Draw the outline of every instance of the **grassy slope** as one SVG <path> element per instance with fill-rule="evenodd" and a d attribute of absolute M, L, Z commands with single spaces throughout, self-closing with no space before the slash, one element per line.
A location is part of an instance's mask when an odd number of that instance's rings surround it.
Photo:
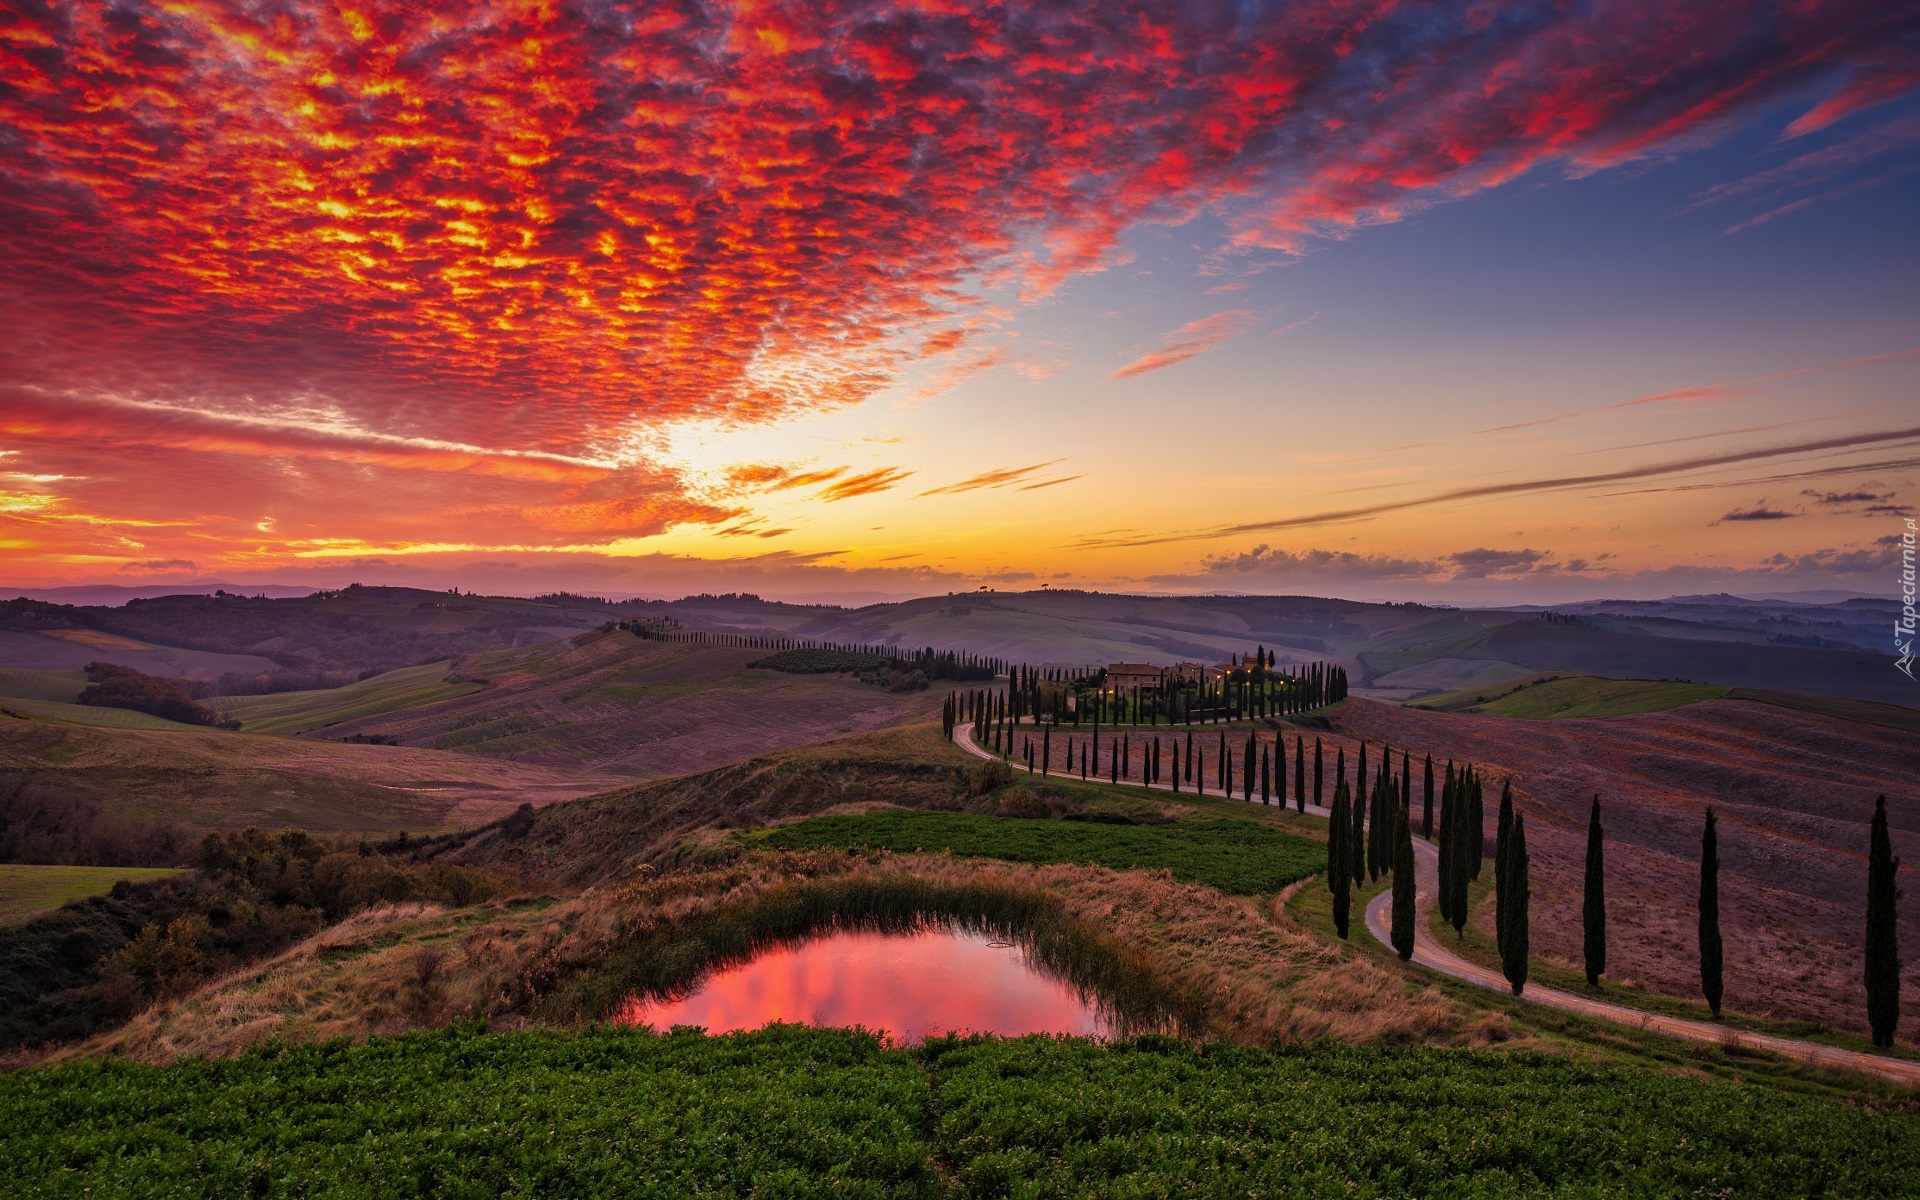
<path fill-rule="evenodd" d="M 942 738 L 936 725 L 876 731 L 797 748 L 683 776 L 652 781 L 536 811 L 533 827 L 517 837 L 502 830 L 484 830 L 452 849 L 457 858 L 485 866 L 505 867 L 570 883 L 602 883 L 622 877 L 643 864 L 678 860 L 698 833 L 713 828 L 753 827 L 815 813 L 835 805 L 892 804 L 930 808 L 958 808 L 966 771 L 978 761 Z"/>
<path fill-rule="evenodd" d="M 151 674 L 210 679 L 230 670 L 251 673 L 275 669 L 272 660 L 258 655 L 221 653 L 162 646 L 90 630 L 61 630 L 48 633 L 0 630 L 0 666 L 33 670 L 74 671 L 95 660 L 113 661 Z"/>
<path fill-rule="evenodd" d="M 833 810 L 846 811 L 882 806 L 956 813 L 963 809 L 991 812 L 998 806 L 1039 811 L 1103 810 L 1149 821 L 1166 817 L 1258 821 L 1293 835 L 1320 838 L 1318 821 L 1292 811 L 1185 793 L 1177 797 L 1138 788 L 1079 782 L 1059 775 L 1041 781 L 1016 771 L 1014 783 L 989 797 L 971 796 L 968 778 L 982 763 L 942 737 L 936 724 L 889 728 L 781 751 L 710 770 L 646 783 L 538 811 L 532 828 L 516 837 L 499 830 L 483 830 L 449 851 L 464 860 L 577 884 L 599 884 L 620 878 L 644 864 L 677 865 L 712 851 L 710 831 L 771 826 Z"/>
<path fill-rule="evenodd" d="M 1752 700 L 1845 720 L 1878 725 L 1920 734 L 1920 710 L 1898 705 L 1776 691 L 1735 688 L 1729 694 L 1729 698 Z"/>
<path fill-rule="evenodd" d="M 18 923 L 74 900 L 105 893 L 122 879 L 136 882 L 171 876 L 182 872 L 172 868 L 142 868 L 0 864 L 0 924 Z"/>
<path fill-rule="evenodd" d="M 87 726 L 105 729 L 165 732 L 187 732 L 202 731 L 207 727 L 190 725 L 129 709 L 89 706 L 0 696 L 0 708 L 18 715 L 14 718 L 72 726 Z"/>
<path fill-rule="evenodd" d="M 778 848 L 805 849 L 827 846 L 952 853 L 964 857 L 992 857 L 1014 862 L 1096 864 L 1117 870 L 1167 868 L 1179 880 L 1206 884 L 1233 894 L 1266 894 L 1317 871 L 1326 861 L 1324 844 L 1247 820 L 1203 820 L 1148 826 L 995 817 L 969 813 L 878 810 L 867 813 L 823 816 L 778 828 L 756 839 Z"/>
<path fill-rule="evenodd" d="M 26 799 L 74 799 L 101 805 L 120 815 L 177 822 L 192 827 L 297 826 L 320 832 L 423 831 L 490 820 L 526 800 L 539 803 L 572 798 L 618 784 L 618 777 L 572 772 L 399 747 L 363 746 L 183 727 L 178 732 L 95 728 L 38 721 L 0 720 L 0 784 Z"/>
<path fill-rule="evenodd" d="M 1411 702 L 1411 707 L 1516 718 L 1605 717 L 1664 711 L 1700 701 L 1725 697 L 1731 689 L 1709 685 L 1662 681 L 1611 679 L 1587 676 L 1557 676 L 1541 673 L 1491 686 L 1470 687 Z"/>
<path fill-rule="evenodd" d="M 214 697 L 204 702 L 224 716 L 239 719 L 245 732 L 299 734 L 349 720 L 422 707 L 479 691 L 486 685 L 472 681 L 450 682 L 451 661 L 398 669 L 340 688 L 237 697 Z"/>
<path fill-rule="evenodd" d="M 85 672 L 80 670 L 51 670 L 8 668 L 0 668 L 0 697 L 37 700 L 71 705 L 88 684 Z"/>
<path fill-rule="evenodd" d="M 460 674 L 490 680 L 485 690 L 426 706 L 343 721 L 328 734 L 384 733 L 407 744 L 558 766 L 605 768 L 642 776 L 676 775 L 840 735 L 935 716 L 945 692 L 889 693 L 845 677 L 792 675 L 746 667 L 761 651 L 647 641 L 621 633 L 547 642 L 537 646 L 476 656 L 461 663 Z"/>
<path fill-rule="evenodd" d="M 1920 710 L 1890 704 L 1777 691 L 1678 682 L 1535 673 L 1522 678 L 1463 688 L 1406 702 L 1412 708 L 1518 718 L 1603 717 L 1660 712 L 1711 699 L 1749 700 L 1841 719 L 1920 733 Z"/>

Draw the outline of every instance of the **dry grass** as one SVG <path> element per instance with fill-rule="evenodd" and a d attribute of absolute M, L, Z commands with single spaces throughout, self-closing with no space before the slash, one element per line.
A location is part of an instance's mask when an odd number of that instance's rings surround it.
<path fill-rule="evenodd" d="M 1097 867 L 1022 865 L 924 855 L 763 854 L 717 869 L 639 877 L 585 894 L 546 902 L 514 901 L 459 912 L 411 904 L 364 913 L 272 959 L 212 984 L 57 1058 L 110 1054 L 159 1063 L 190 1055 L 226 1055 L 272 1038 L 295 1040 L 371 1036 L 479 1017 L 499 1027 L 520 1027 L 567 981 L 599 967 L 618 949 L 700 921 L 723 905 L 738 905 L 796 879 L 901 874 L 948 886 L 987 883 L 1039 889 L 1059 899 L 1067 913 L 1146 962 L 1173 991 L 1204 1004 L 1206 1034 L 1249 1044 L 1330 1037 L 1361 1043 L 1481 1044 L 1505 1038 L 1478 1013 L 1428 987 L 1410 988 L 1406 975 L 1313 933 L 1271 900 L 1227 897 L 1209 888 L 1179 883 L 1164 871 L 1117 872 Z"/>

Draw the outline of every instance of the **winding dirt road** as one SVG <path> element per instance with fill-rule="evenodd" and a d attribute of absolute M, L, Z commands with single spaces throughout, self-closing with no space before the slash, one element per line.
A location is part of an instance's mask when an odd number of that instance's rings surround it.
<path fill-rule="evenodd" d="M 1729 1029 L 1723 1026 L 1645 1012 L 1575 993 L 1529 984 L 1522 995 L 1524 1000 L 1591 1018 L 1613 1022 L 1692 1041 L 1732 1045 L 1769 1052 L 1827 1068 L 1868 1074 L 1901 1085 L 1920 1088 L 1920 1063 L 1813 1043 Z M 1510 992 L 1510 986 L 1502 974 L 1459 956 L 1432 936 L 1428 918 L 1438 892 L 1438 851 L 1432 843 L 1415 838 L 1417 939 L 1412 961 L 1419 966 L 1495 991 Z M 1374 897 L 1364 912 L 1366 927 L 1381 944 L 1390 946 L 1391 890 Z M 974 743 L 970 725 L 960 724 L 955 727 L 954 740 L 962 749 L 985 760 L 999 757 Z M 1327 809 L 1308 803 L 1303 811 L 1326 820 L 1331 815 Z M 1130 783 L 1126 786 L 1173 792 L 1170 785 Z"/>

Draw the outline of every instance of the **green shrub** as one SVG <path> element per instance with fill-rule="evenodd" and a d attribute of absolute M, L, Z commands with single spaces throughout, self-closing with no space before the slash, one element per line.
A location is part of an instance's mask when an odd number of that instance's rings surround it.
<path fill-rule="evenodd" d="M 721 1038 L 617 1029 L 487 1035 L 470 1028 L 372 1041 L 268 1048 L 225 1061 L 192 1060 L 164 1069 L 108 1060 L 0 1076 L 0 1176 L 17 1196 L 890 1197 L 1601 1196 L 1900 1196 L 1920 1170 L 1920 1126 L 1910 1115 L 1714 1081 L 1537 1055 L 1312 1045 L 1277 1052 L 1149 1038 L 1109 1046 L 1077 1039 L 941 1039 L 904 1051 L 857 1032 L 779 1027 Z"/>

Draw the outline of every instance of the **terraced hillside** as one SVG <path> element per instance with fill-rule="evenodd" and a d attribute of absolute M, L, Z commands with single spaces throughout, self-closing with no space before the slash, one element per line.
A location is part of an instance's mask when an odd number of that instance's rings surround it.
<path fill-rule="evenodd" d="M 593 632 L 532 647 L 476 656 L 459 663 L 459 676 L 487 681 L 483 690 L 415 708 L 353 719 L 327 727 L 324 737 L 380 734 L 416 746 L 527 763 L 615 771 L 642 777 L 674 775 L 836 736 L 936 717 L 945 693 L 938 689 L 895 694 L 844 676 L 787 674 L 747 667 L 762 651 L 642 640 L 624 632 Z"/>

